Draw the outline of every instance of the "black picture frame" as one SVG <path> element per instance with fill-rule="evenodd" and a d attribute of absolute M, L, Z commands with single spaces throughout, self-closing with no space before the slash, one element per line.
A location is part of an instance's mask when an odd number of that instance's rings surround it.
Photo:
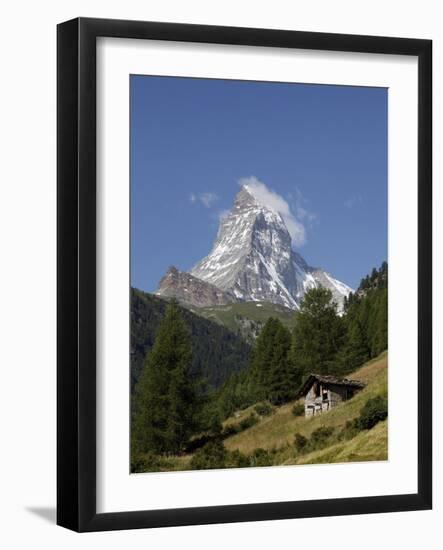
<path fill-rule="evenodd" d="M 58 184 L 57 217 L 57 286 L 57 379 L 57 524 L 79 532 L 296 518 L 430 509 L 432 505 L 432 335 L 432 120 L 432 44 L 430 40 L 334 34 L 151 22 L 80 18 L 58 24 L 57 97 L 57 180 Z M 416 494 L 234 505 L 111 513 L 96 513 L 96 187 L 96 41 L 97 37 L 107 37 L 288 48 L 417 56 L 418 60 L 418 381 L 418 490 Z"/>

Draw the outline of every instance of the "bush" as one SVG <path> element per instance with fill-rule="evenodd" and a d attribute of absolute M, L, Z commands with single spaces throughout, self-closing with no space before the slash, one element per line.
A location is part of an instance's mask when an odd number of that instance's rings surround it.
<path fill-rule="evenodd" d="M 206 433 L 193 438 L 191 438 L 191 439 L 187 444 L 184 449 L 185 453 L 192 453 L 201 448 L 207 443 L 213 440 L 214 436 L 209 433 Z"/>
<path fill-rule="evenodd" d="M 257 404 L 254 408 L 254 410 L 258 415 L 263 416 L 269 416 L 274 412 L 274 408 L 271 404 L 267 402 Z"/>
<path fill-rule="evenodd" d="M 146 454 L 133 454 L 131 457 L 131 473 L 157 472 L 161 470 L 162 465 L 164 465 L 164 462 L 161 457 L 152 453 L 148 453 Z"/>
<path fill-rule="evenodd" d="M 354 438 L 361 430 L 368 430 L 375 426 L 379 422 L 386 419 L 388 415 L 387 402 L 386 397 L 379 396 L 369 399 L 362 408 L 358 417 L 352 420 L 348 420 L 337 437 L 341 440 L 348 440 Z"/>
<path fill-rule="evenodd" d="M 226 426 L 223 429 L 221 436 L 224 439 L 236 434 L 240 432 L 241 430 L 239 424 L 230 424 Z"/>
<path fill-rule="evenodd" d="M 212 469 L 217 469 L 226 467 L 226 461 L 228 457 L 228 453 L 221 440 L 215 440 L 208 443 L 198 450 L 192 458 L 190 463 L 191 469 L 195 470 Z"/>
<path fill-rule="evenodd" d="M 295 416 L 296 417 L 301 416 L 305 414 L 305 408 L 303 404 L 302 403 L 298 403 L 294 405 L 291 411 L 294 417 Z"/>
<path fill-rule="evenodd" d="M 238 450 L 233 451 L 228 453 L 228 459 L 227 457 L 226 467 L 242 468 L 250 466 L 250 462 L 249 458 Z"/>
<path fill-rule="evenodd" d="M 308 443 L 308 439 L 304 436 L 298 432 L 295 434 L 295 438 L 294 442 L 296 450 L 300 453 L 304 452 L 306 448 Z"/>
<path fill-rule="evenodd" d="M 368 430 L 375 426 L 377 423 L 386 419 L 388 415 L 388 405 L 386 397 L 378 396 L 368 400 L 360 411 L 360 415 L 357 421 L 360 430 Z"/>
<path fill-rule="evenodd" d="M 334 431 L 333 427 L 322 426 L 312 432 L 309 443 L 310 450 L 315 450 L 320 449 L 326 446 Z"/>
<path fill-rule="evenodd" d="M 259 421 L 258 417 L 254 414 L 252 412 L 249 416 L 242 420 L 239 424 L 240 430 L 243 431 L 251 427 L 259 422 Z"/>
<path fill-rule="evenodd" d="M 342 429 L 338 436 L 339 441 L 340 440 L 349 440 L 356 436 L 360 430 L 358 423 L 358 418 L 353 420 L 348 420 L 345 425 Z"/>
<path fill-rule="evenodd" d="M 214 414 L 211 418 L 209 424 L 209 431 L 211 435 L 216 437 L 221 435 L 223 429 L 219 414 Z"/>
<path fill-rule="evenodd" d="M 259 422 L 259 418 L 255 414 L 251 413 L 250 415 L 238 423 L 234 424 L 230 424 L 224 427 L 221 433 L 221 438 L 224 439 L 239 433 L 251 427 Z"/>
<path fill-rule="evenodd" d="M 249 458 L 249 463 L 251 467 L 270 466 L 273 464 L 272 455 L 269 451 L 262 448 L 257 448 L 252 453 Z"/>

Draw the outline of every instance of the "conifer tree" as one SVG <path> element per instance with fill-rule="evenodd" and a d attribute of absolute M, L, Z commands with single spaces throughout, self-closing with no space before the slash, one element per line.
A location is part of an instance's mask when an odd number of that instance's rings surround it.
<path fill-rule="evenodd" d="M 377 356 L 388 347 L 388 311 L 387 288 L 381 288 L 377 293 L 376 299 L 374 301 L 374 321 L 375 325 L 372 332 L 372 342 L 371 351 L 373 356 Z"/>
<path fill-rule="evenodd" d="M 258 400 L 267 398 L 269 383 L 270 371 L 270 367 L 274 351 L 274 345 L 275 335 L 278 329 L 279 323 L 277 319 L 270 317 L 266 322 L 257 339 L 252 353 L 251 368 L 251 375 L 256 391 L 256 396 Z"/>
<path fill-rule="evenodd" d="M 168 306 L 159 328 L 153 348 L 147 357 L 145 366 L 135 390 L 135 399 L 132 429 L 132 440 L 135 451 L 150 451 L 160 454 L 179 453 L 194 430 L 194 421 L 197 404 L 197 400 L 194 383 L 189 373 L 192 355 L 189 333 L 177 306 L 177 302 L 173 300 Z"/>
<path fill-rule="evenodd" d="M 335 373 L 337 369 L 337 358 L 344 342 L 345 330 L 343 321 L 337 314 L 337 305 L 333 302 L 331 291 L 321 287 L 310 289 L 305 295 L 300 306 L 300 310 L 296 315 L 296 321 L 293 333 L 293 342 L 292 359 L 295 365 L 306 375 L 313 372 L 322 373 Z"/>
<path fill-rule="evenodd" d="M 346 342 L 340 360 L 343 370 L 348 372 L 362 364 L 368 359 L 378 355 L 387 348 L 388 342 L 387 325 L 388 305 L 387 294 L 388 264 L 384 261 L 379 270 L 373 270 L 371 277 L 372 285 L 366 286 L 367 276 L 362 282 L 356 294 L 348 297 L 348 305 L 344 319 L 347 329 Z"/>
<path fill-rule="evenodd" d="M 266 387 L 267 398 L 274 404 L 280 404 L 289 400 L 298 388 L 298 385 L 294 378 L 292 366 L 290 360 L 291 336 L 289 331 L 280 321 L 276 320 L 276 329 L 273 337 L 272 354 L 269 366 L 267 389 Z"/>
<path fill-rule="evenodd" d="M 345 374 L 354 370 L 367 361 L 370 357 L 370 352 L 363 328 L 358 319 L 350 319 L 348 322 L 345 344 L 339 356 L 339 370 L 341 374 Z"/>

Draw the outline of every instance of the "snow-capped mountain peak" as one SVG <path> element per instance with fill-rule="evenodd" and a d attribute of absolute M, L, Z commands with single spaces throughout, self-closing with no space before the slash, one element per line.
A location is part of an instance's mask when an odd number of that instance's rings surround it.
<path fill-rule="evenodd" d="M 259 197 L 255 196 L 252 188 L 244 184 L 235 197 L 234 205 L 230 212 L 221 219 L 217 238 L 210 253 L 193 267 L 190 274 L 234 295 L 237 299 L 247 301 L 267 301 L 280 304 L 296 310 L 304 294 L 309 288 L 322 286 L 330 289 L 341 309 L 344 296 L 352 290 L 322 270 L 310 267 L 302 257 L 292 249 L 291 237 L 281 214 L 274 209 L 261 203 Z"/>

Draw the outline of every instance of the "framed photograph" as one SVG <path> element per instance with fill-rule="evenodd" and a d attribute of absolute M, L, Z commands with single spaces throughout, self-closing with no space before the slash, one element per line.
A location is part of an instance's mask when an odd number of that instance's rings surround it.
<path fill-rule="evenodd" d="M 58 524 L 77 532 L 430 509 L 432 505 L 432 269 L 431 168 L 432 44 L 430 40 L 80 18 L 58 25 Z"/>

